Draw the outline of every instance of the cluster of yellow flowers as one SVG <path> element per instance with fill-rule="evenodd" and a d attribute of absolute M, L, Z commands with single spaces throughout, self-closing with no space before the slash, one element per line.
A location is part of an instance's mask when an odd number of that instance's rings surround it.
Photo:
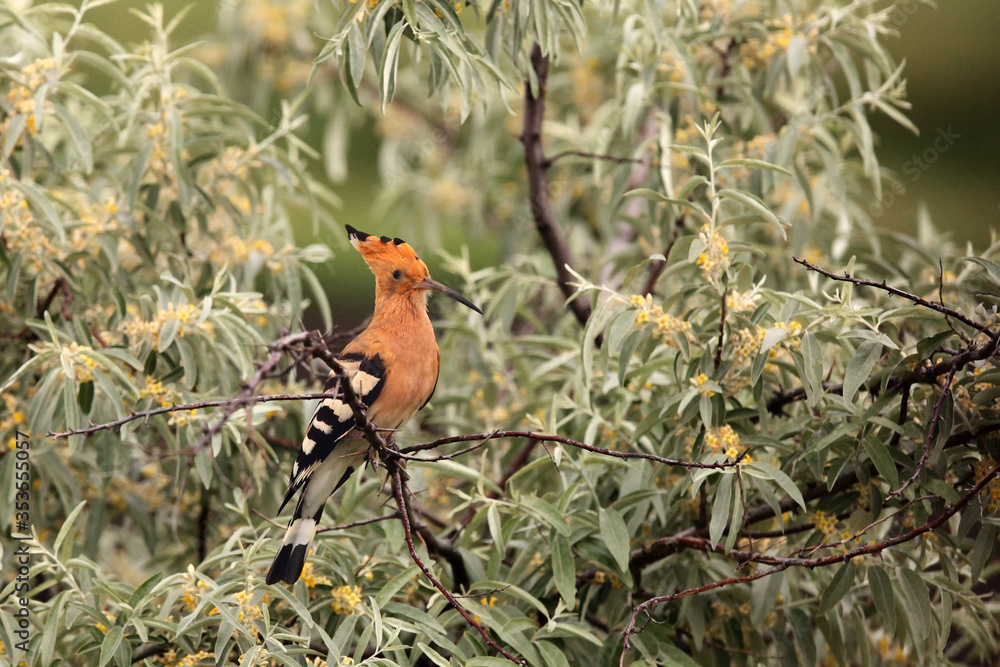
<path fill-rule="evenodd" d="M 666 75 L 669 81 L 676 83 L 682 82 L 686 71 L 684 62 L 677 58 L 676 54 L 671 51 L 665 51 L 662 56 L 661 61 L 656 67 L 657 71 Z"/>
<path fill-rule="evenodd" d="M 740 50 L 743 65 L 748 69 L 755 69 L 768 66 L 775 55 L 786 50 L 796 33 L 795 28 L 795 17 L 789 12 L 781 19 L 770 19 L 764 22 L 771 30 L 765 39 L 751 38 L 741 45 Z M 804 34 L 809 43 L 807 49 L 812 54 L 817 53 L 817 44 L 815 40 L 819 35 L 819 28 L 813 28 Z M 811 14 L 803 19 L 803 23 L 813 23 L 817 18 L 815 14 Z"/>
<path fill-rule="evenodd" d="M 103 611 L 106 620 L 113 626 L 116 620 L 116 616 L 112 615 L 108 611 Z M 106 634 L 109 630 L 109 626 L 102 623 L 98 623 L 94 626 L 100 631 Z"/>
<path fill-rule="evenodd" d="M 199 598 L 202 592 L 206 591 L 211 587 L 207 583 L 197 578 L 193 564 L 189 564 L 185 576 L 187 583 L 184 588 L 185 595 L 180 599 L 186 606 L 189 611 L 193 611 L 197 606 Z"/>
<path fill-rule="evenodd" d="M 697 256 L 697 264 L 702 270 L 705 278 L 709 283 L 716 285 L 723 274 L 727 271 L 729 266 L 728 245 L 724 237 L 709 225 L 705 223 L 700 231 L 699 238 L 705 245 L 704 250 Z"/>
<path fill-rule="evenodd" d="M 83 383 L 93 380 L 93 371 L 98 365 L 97 361 L 86 353 L 93 352 L 92 347 L 85 345 L 81 345 L 74 341 L 69 344 L 60 345 L 60 360 L 62 367 L 59 378 L 65 378 L 68 370 L 78 382 Z"/>
<path fill-rule="evenodd" d="M 247 262 L 253 253 L 257 253 L 267 260 L 266 265 L 271 271 L 276 273 L 284 269 L 283 261 L 270 259 L 275 255 L 275 250 L 270 242 L 264 239 L 250 240 L 231 236 L 226 238 L 212 251 L 208 255 L 208 260 L 218 264 L 242 265 Z M 287 246 L 284 251 L 291 250 L 291 246 Z"/>
<path fill-rule="evenodd" d="M 36 119 L 37 114 L 35 96 L 36 91 L 45 83 L 50 80 L 56 69 L 55 61 L 51 58 L 41 58 L 33 61 L 20 70 L 21 81 L 13 84 L 4 96 L 8 106 L 12 111 L 4 121 L 0 135 L 6 136 L 13 115 L 20 114 L 27 116 L 26 125 L 32 136 L 36 136 L 38 130 Z"/>
<path fill-rule="evenodd" d="M 583 119 L 588 119 L 606 99 L 604 81 L 601 73 L 599 60 L 592 57 L 585 57 L 578 60 L 571 70 L 573 86 L 575 108 L 580 111 Z"/>
<path fill-rule="evenodd" d="M 44 268 L 52 266 L 54 262 L 65 258 L 65 254 L 49 240 L 49 234 L 41 232 L 27 201 L 19 190 L 5 187 L 10 175 L 9 169 L 0 171 L 0 225 L 3 229 L 3 236 L 9 252 L 21 251 L 22 255 L 22 266 L 30 270 L 36 275 L 41 274 Z M 55 274 L 51 268 L 48 273 Z"/>
<path fill-rule="evenodd" d="M 986 495 L 986 510 L 992 513 L 1000 509 L 1000 480 L 995 479 L 984 488 Z M 974 464 L 974 472 L 977 479 L 983 479 L 998 463 L 990 455 Z"/>
<path fill-rule="evenodd" d="M 116 217 L 118 209 L 116 203 L 109 201 L 102 203 L 94 203 L 86 200 L 82 195 L 77 195 L 77 208 L 79 212 L 81 224 L 73 228 L 70 233 L 70 240 L 73 250 L 80 252 L 86 251 L 95 255 L 99 253 L 101 248 L 99 241 L 100 235 L 116 232 L 121 228 Z M 76 261 L 82 269 L 85 264 L 85 259 L 81 258 Z"/>
<path fill-rule="evenodd" d="M 683 334 L 691 343 L 695 341 L 690 322 L 685 321 L 670 314 L 664 312 L 661 306 L 652 304 L 652 296 L 648 294 L 644 297 L 638 294 L 632 294 L 628 306 L 639 309 L 634 321 L 635 326 L 640 328 L 651 322 L 655 323 L 656 327 L 652 334 L 654 338 L 664 334 L 664 343 L 678 348 L 675 337 Z"/>
<path fill-rule="evenodd" d="M 726 457 L 734 460 L 740 456 L 741 452 L 739 435 L 733 431 L 731 426 L 727 424 L 716 429 L 712 429 L 706 432 L 704 443 L 709 450 L 714 453 L 723 453 Z M 749 456 L 745 456 L 741 462 L 743 464 L 750 463 L 753 459 Z"/>
<path fill-rule="evenodd" d="M 739 364 L 744 364 L 757 354 L 768 330 L 764 327 L 756 326 L 756 330 L 742 329 L 736 332 L 731 339 L 733 359 Z M 787 322 L 775 322 L 773 327 L 786 330 L 786 338 L 782 342 L 771 347 L 768 352 L 769 361 L 765 366 L 765 372 L 771 373 L 776 371 L 776 367 L 770 360 L 776 359 L 789 350 L 798 350 L 801 346 L 801 337 L 804 332 L 801 324 L 797 321 Z"/>
<path fill-rule="evenodd" d="M 754 291 L 741 292 L 737 290 L 730 290 L 726 297 L 726 303 L 727 311 L 731 313 L 736 313 L 751 310 L 755 305 L 760 295 Z"/>
<path fill-rule="evenodd" d="M 333 582 L 328 577 L 315 575 L 314 566 L 313 562 L 308 562 L 304 565 L 301 578 L 307 588 L 313 588 L 319 585 L 333 586 Z"/>
<path fill-rule="evenodd" d="M 239 606 L 237 618 L 241 623 L 248 622 L 262 618 L 262 612 L 259 604 L 267 604 L 269 601 L 269 596 L 265 594 L 258 604 L 251 604 L 250 601 L 253 596 L 253 591 L 245 589 L 235 593 L 234 597 Z"/>
<path fill-rule="evenodd" d="M 889 636 L 882 636 L 878 641 L 878 647 L 880 655 L 883 660 L 890 661 L 902 662 L 906 661 L 907 657 L 906 651 L 900 646 L 895 645 Z"/>
<path fill-rule="evenodd" d="M 247 23 L 260 32 L 264 41 L 269 45 L 275 47 L 283 47 L 291 42 L 293 28 L 303 26 L 310 13 L 310 3 L 306 0 L 294 0 L 290 2 L 275 2 L 271 0 L 251 0 L 245 11 Z"/>
<path fill-rule="evenodd" d="M 524 387 L 517 387 L 515 383 L 500 373 L 494 372 L 490 380 L 493 386 L 480 387 L 475 390 L 469 403 L 470 409 L 476 410 L 476 417 L 479 422 L 492 427 L 501 426 L 510 419 L 511 415 L 521 412 L 524 406 L 522 400 L 528 393 Z M 474 370 L 469 373 L 469 384 L 473 386 L 480 383 L 482 379 L 478 371 Z M 511 401 L 500 400 L 503 395 L 511 395 Z M 487 389 L 489 389 L 491 399 L 487 399 Z"/>
<path fill-rule="evenodd" d="M 704 396 L 710 397 L 714 396 L 716 392 L 711 387 L 715 385 L 706 374 L 702 373 L 697 376 L 690 379 L 690 383 L 697 388 L 700 394 Z"/>
<path fill-rule="evenodd" d="M 590 580 L 590 583 L 597 585 L 603 585 L 607 584 L 614 588 L 621 588 L 622 584 L 620 579 L 613 573 L 606 573 L 602 571 L 597 571 Z"/>
<path fill-rule="evenodd" d="M 829 515 L 821 510 L 817 510 L 811 517 L 816 529 L 828 537 L 832 537 L 838 533 L 838 518 L 834 515 Z"/>
<path fill-rule="evenodd" d="M 153 140 L 149 158 L 148 169 L 156 182 L 167 185 L 167 194 L 169 199 L 176 199 L 177 195 L 176 185 L 172 185 L 175 181 L 176 177 L 174 165 L 168 158 L 166 143 L 167 136 L 165 124 L 161 121 L 153 124 L 146 128 L 147 137 Z"/>
<path fill-rule="evenodd" d="M 142 501 L 142 505 L 150 511 L 154 511 L 164 506 L 166 502 L 163 491 L 170 483 L 170 479 L 156 464 L 148 464 L 142 468 L 139 479 L 135 481 L 123 476 L 113 476 L 106 488 L 102 479 L 95 484 L 88 483 L 84 488 L 84 498 L 88 500 L 103 498 L 111 508 L 118 512 L 126 512 L 129 508 L 129 504 L 126 499 L 127 495 L 134 496 Z"/>
<path fill-rule="evenodd" d="M 0 431 L 6 431 L 17 427 L 26 422 L 26 415 L 18 406 L 18 401 L 17 397 L 10 393 L 3 393 L 3 401 L 5 405 L 5 413 L 10 416 L 0 420 Z"/>
<path fill-rule="evenodd" d="M 761 338 L 757 333 L 753 332 L 749 329 L 741 329 L 732 336 L 733 354 L 733 358 L 739 363 L 744 363 L 752 357 L 756 355 L 760 345 Z"/>
<path fill-rule="evenodd" d="M 161 381 L 152 376 L 145 376 L 145 386 L 139 391 L 139 399 L 151 398 L 162 407 L 165 407 L 175 403 L 180 396 L 172 387 L 164 387 Z"/>
<path fill-rule="evenodd" d="M 175 335 L 181 338 L 192 331 L 198 331 L 214 340 L 214 324 L 207 319 L 199 322 L 202 311 L 202 307 L 191 304 L 177 304 L 170 302 L 165 309 L 159 309 L 151 321 L 144 321 L 139 314 L 137 307 L 131 304 L 127 306 L 129 317 L 124 320 L 121 325 L 125 333 L 129 336 L 131 345 L 136 348 L 145 341 L 150 341 L 158 345 L 160 332 L 165 323 L 175 320 L 179 323 Z"/>
<path fill-rule="evenodd" d="M 332 590 L 331 593 L 333 600 L 331 605 L 335 613 L 339 615 L 351 615 L 355 613 L 360 613 L 360 605 L 362 600 L 360 587 L 344 585 Z"/>
<path fill-rule="evenodd" d="M 177 662 L 173 662 L 176 658 L 176 652 L 173 649 L 163 656 L 163 665 L 173 665 L 173 667 L 195 667 L 204 661 L 209 660 L 214 660 L 214 654 L 209 651 L 200 651 L 196 653 L 187 655 Z M 169 662 L 167 659 L 169 654 Z"/>

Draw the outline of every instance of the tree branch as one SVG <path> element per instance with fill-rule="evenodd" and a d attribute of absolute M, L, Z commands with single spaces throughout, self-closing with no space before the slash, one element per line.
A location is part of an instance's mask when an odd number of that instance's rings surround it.
<path fill-rule="evenodd" d="M 885 281 L 879 282 L 867 279 L 856 278 L 846 274 L 838 275 L 817 266 L 803 259 L 793 257 L 794 261 L 810 270 L 818 273 L 836 281 L 845 282 L 861 286 L 867 286 L 882 290 L 892 295 L 901 297 L 922 306 L 951 317 L 983 333 L 993 336 L 993 332 L 986 326 L 974 321 L 956 310 L 924 299 L 916 295 L 888 285 Z"/>
<path fill-rule="evenodd" d="M 900 496 L 910 485 L 914 483 L 921 473 L 930 454 L 932 443 L 936 434 L 937 426 L 941 418 L 941 412 L 944 401 L 950 392 L 950 388 L 957 369 L 953 366 L 950 370 L 939 398 L 936 404 L 933 416 L 929 425 L 927 434 L 925 440 L 923 452 L 911 477 L 901 486 L 888 494 L 888 498 Z"/>
<path fill-rule="evenodd" d="M 704 469 L 722 469 L 734 467 L 740 464 L 747 452 L 744 452 L 738 459 L 728 462 L 710 463 L 676 460 L 642 452 L 624 452 L 602 448 L 561 436 L 522 431 L 502 431 L 498 430 L 493 432 L 444 437 L 434 441 L 404 448 L 400 452 L 404 454 L 432 449 L 445 444 L 478 440 L 485 441 L 478 445 L 458 453 L 463 453 L 477 449 L 488 441 L 493 439 L 517 437 L 528 438 L 543 442 L 554 442 L 600 454 L 625 460 L 632 459 L 644 459 L 667 465 Z M 425 461 L 436 459 L 416 459 Z"/>
<path fill-rule="evenodd" d="M 523 127 L 521 136 L 528 179 L 530 206 L 535 225 L 555 265 L 558 285 L 567 299 L 572 298 L 576 291 L 571 283 L 575 280 L 568 267 L 572 265 L 568 243 L 556 221 L 549 194 L 546 173 L 546 161 L 542 139 L 549 60 L 548 56 L 543 56 L 539 45 L 535 43 L 532 48 L 530 57 L 531 65 L 537 81 L 538 96 L 533 95 L 530 78 L 525 82 Z M 590 305 L 583 296 L 578 296 L 569 302 L 569 306 L 580 324 L 585 325 L 591 313 Z"/>
<path fill-rule="evenodd" d="M 488 645 L 513 663 L 520 665 L 527 665 L 524 661 L 517 659 L 492 639 L 488 632 L 468 612 L 458 601 L 452 593 L 445 588 L 429 570 L 417 554 L 413 540 L 410 519 L 410 512 L 405 499 L 405 487 L 400 472 L 399 462 L 395 461 L 388 462 L 389 473 L 393 481 L 393 488 L 395 497 L 404 531 L 404 536 L 411 558 L 436 589 L 440 592 L 468 623 L 476 629 Z"/>
<path fill-rule="evenodd" d="M 947 506 L 924 524 L 905 533 L 873 544 L 862 545 L 842 553 L 818 558 L 804 558 L 771 556 L 749 552 L 732 551 L 728 553 L 745 561 L 749 560 L 766 564 L 774 564 L 773 568 L 745 576 L 722 579 L 667 595 L 654 597 L 634 607 L 629 621 L 623 633 L 624 644 L 619 665 L 624 665 L 625 656 L 630 648 L 630 636 L 642 631 L 645 626 L 636 628 L 638 616 L 644 612 L 651 621 L 650 610 L 661 604 L 729 585 L 752 582 L 793 567 L 803 567 L 811 569 L 849 561 L 857 557 L 877 553 L 914 539 L 922 534 L 934 531 L 964 507 L 1000 474 L 1000 463 L 989 472 L 967 493 L 953 505 Z M 706 542 L 696 542 L 688 538 L 677 538 L 677 545 L 704 548 Z M 718 551 L 718 546 L 712 549 L 727 556 L 724 551 Z"/>

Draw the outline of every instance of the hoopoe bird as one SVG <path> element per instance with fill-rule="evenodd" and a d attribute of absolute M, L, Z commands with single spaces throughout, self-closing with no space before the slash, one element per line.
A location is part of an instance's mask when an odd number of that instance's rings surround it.
<path fill-rule="evenodd" d="M 361 253 L 376 279 L 375 309 L 370 324 L 342 350 L 339 358 L 355 393 L 364 405 L 367 418 L 379 428 L 396 429 L 427 404 L 435 390 L 439 372 L 440 354 L 427 310 L 428 291 L 434 291 L 444 294 L 481 314 L 482 310 L 457 292 L 431 279 L 427 267 L 410 245 L 398 238 L 375 237 L 346 225 L 350 243 Z M 310 545 L 328 499 L 365 461 L 369 445 L 355 423 L 352 407 L 338 397 L 324 399 L 313 414 L 291 473 L 289 485 L 278 513 L 300 489 L 301 494 L 279 550 L 266 577 L 267 585 L 282 581 L 293 585 L 300 577 Z M 332 370 L 325 391 L 335 390 L 340 384 Z"/>

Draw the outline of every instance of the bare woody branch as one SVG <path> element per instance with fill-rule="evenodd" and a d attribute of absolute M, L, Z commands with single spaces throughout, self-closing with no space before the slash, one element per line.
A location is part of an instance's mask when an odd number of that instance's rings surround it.
<path fill-rule="evenodd" d="M 931 449 L 938 425 L 941 419 L 941 413 L 945 398 L 949 395 L 952 382 L 956 372 L 956 367 L 951 367 L 940 396 L 936 404 L 932 419 L 929 425 L 927 434 L 925 439 L 923 452 L 911 477 L 901 486 L 897 489 L 889 493 L 887 497 L 893 497 L 900 496 L 910 485 L 914 483 L 921 473 L 929 457 Z"/>
<path fill-rule="evenodd" d="M 335 397 L 336 393 L 306 393 L 302 394 L 279 394 L 254 396 L 244 399 L 240 397 L 225 399 L 205 401 L 187 404 L 174 404 L 153 409 L 133 412 L 126 416 L 110 422 L 93 425 L 82 429 L 76 429 L 46 434 L 52 438 L 66 438 L 73 435 L 87 435 L 104 430 L 114 429 L 136 420 L 146 420 L 157 415 L 181 411 L 188 411 L 214 407 L 229 406 L 236 402 L 237 406 L 256 403 L 318 399 Z"/>
<path fill-rule="evenodd" d="M 399 458 L 415 458 L 406 456 L 414 452 L 428 450 L 447 444 L 480 440 L 478 445 L 456 453 L 436 458 L 418 458 L 425 461 L 444 460 L 477 449 L 491 440 L 503 438 L 527 438 L 542 442 L 553 442 L 624 460 L 633 459 L 649 460 L 666 465 L 704 469 L 722 469 L 734 467 L 740 464 L 747 451 L 734 461 L 710 463 L 687 461 L 667 458 L 643 452 L 624 452 L 599 447 L 561 436 L 522 431 L 497 430 L 492 432 L 445 437 L 434 441 L 404 448 L 399 452 L 403 455 Z"/>
<path fill-rule="evenodd" d="M 406 499 L 406 488 L 400 472 L 400 468 L 398 462 L 392 461 L 389 465 L 395 497 L 404 531 L 404 536 L 411 558 L 436 589 L 440 592 L 468 623 L 476 629 L 488 645 L 513 663 L 524 666 L 525 662 L 515 657 L 496 642 L 483 627 L 480 623 L 476 621 L 454 596 L 430 571 L 420 558 L 416 551 L 413 540 L 410 519 L 410 512 Z"/>
<path fill-rule="evenodd" d="M 555 265 L 558 285 L 567 299 L 572 298 L 576 291 L 572 285 L 574 278 L 568 267 L 572 265 L 567 239 L 556 221 L 551 202 L 546 171 L 547 163 L 542 142 L 542 127 L 544 119 L 549 63 L 549 57 L 542 54 L 540 46 L 536 43 L 531 49 L 530 60 L 537 83 L 537 98 L 533 92 L 530 77 L 525 83 L 522 138 L 528 182 L 531 213 L 537 229 Z M 585 296 L 578 296 L 568 303 L 580 325 L 585 325 L 592 310 Z"/>
<path fill-rule="evenodd" d="M 825 276 L 836 281 L 845 282 L 861 286 L 867 286 L 882 290 L 894 296 L 898 296 L 924 307 L 941 313 L 957 320 L 970 327 L 987 334 L 993 336 L 992 330 L 986 326 L 974 321 L 958 311 L 934 302 L 929 301 L 909 292 L 887 285 L 885 281 L 878 282 L 873 280 L 857 278 L 846 274 L 839 275 L 821 268 L 803 259 L 793 258 L 795 262 L 804 266 L 808 269 Z"/>
<path fill-rule="evenodd" d="M 747 583 L 767 577 L 793 567 L 803 567 L 812 569 L 849 561 L 860 556 L 879 553 L 890 548 L 910 541 L 926 533 L 934 531 L 964 507 L 1000 474 L 1000 463 L 991 470 L 968 492 L 955 503 L 946 507 L 922 525 L 900 535 L 872 544 L 862 545 L 842 553 L 818 558 L 789 558 L 742 552 L 729 552 L 738 559 L 773 564 L 772 568 L 744 576 L 722 579 L 667 595 L 654 597 L 634 607 L 629 621 L 623 633 L 624 644 L 619 665 L 625 665 L 625 656 L 630 648 L 630 636 L 642 630 L 644 626 L 637 627 L 638 616 L 645 613 L 651 621 L 650 611 L 660 604 L 734 584 Z"/>

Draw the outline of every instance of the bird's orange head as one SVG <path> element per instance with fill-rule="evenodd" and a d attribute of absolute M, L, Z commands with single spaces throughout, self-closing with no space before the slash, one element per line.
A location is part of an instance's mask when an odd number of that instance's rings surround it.
<path fill-rule="evenodd" d="M 388 298 L 399 297 L 424 300 L 427 289 L 440 292 L 482 314 L 481 310 L 467 299 L 453 290 L 431 279 L 427 266 L 417 255 L 414 249 L 400 238 L 378 237 L 360 231 L 349 225 L 345 225 L 351 244 L 359 251 L 376 278 L 376 304 Z"/>

